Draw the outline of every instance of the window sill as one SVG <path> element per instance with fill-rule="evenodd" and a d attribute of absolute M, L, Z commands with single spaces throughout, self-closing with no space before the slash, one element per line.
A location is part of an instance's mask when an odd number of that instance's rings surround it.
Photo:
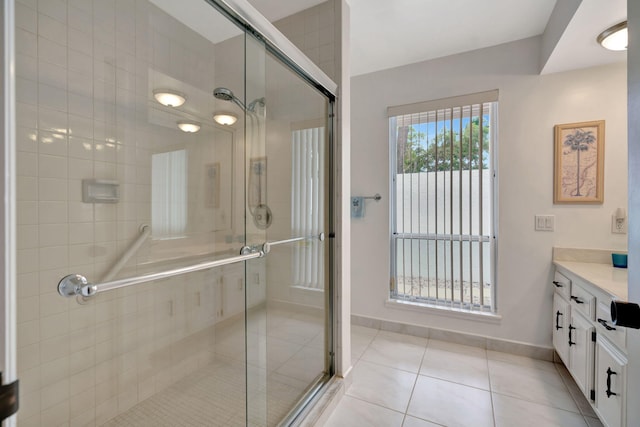
<path fill-rule="evenodd" d="M 388 299 L 385 303 L 385 306 L 391 308 L 396 309 L 413 311 L 460 319 L 477 321 L 495 324 L 499 324 L 502 320 L 502 316 L 498 314 L 485 312 L 475 312 L 454 308 L 439 306 L 412 301 L 408 301 L 392 299 Z"/>

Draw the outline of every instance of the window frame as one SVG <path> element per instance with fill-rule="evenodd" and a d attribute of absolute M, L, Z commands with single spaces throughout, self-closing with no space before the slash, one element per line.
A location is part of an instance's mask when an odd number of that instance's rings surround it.
<path fill-rule="evenodd" d="M 408 308 L 419 306 L 437 309 L 441 312 L 455 312 L 464 315 L 489 315 L 498 317 L 498 283 L 497 279 L 499 199 L 498 184 L 498 125 L 499 109 L 498 90 L 489 91 L 405 105 L 394 106 L 387 108 L 389 125 L 389 185 L 390 203 L 389 242 L 390 264 L 389 302 L 391 306 Z M 397 186 L 397 141 L 397 126 L 394 119 L 399 116 L 419 113 L 429 114 L 436 111 L 457 108 L 463 108 L 471 105 L 492 103 L 489 121 L 489 177 L 491 182 L 488 187 L 490 192 L 489 221 L 490 230 L 482 235 L 488 235 L 489 248 L 489 262 L 490 272 L 484 272 L 485 277 L 489 274 L 491 296 L 490 305 L 458 302 L 443 298 L 413 296 L 398 293 L 397 272 L 397 248 L 399 235 L 405 236 L 424 234 L 436 238 L 443 236 L 458 236 L 453 233 L 397 233 L 397 205 L 398 201 Z M 452 286 L 449 280 L 447 286 Z M 460 229 L 460 235 L 464 235 Z"/>

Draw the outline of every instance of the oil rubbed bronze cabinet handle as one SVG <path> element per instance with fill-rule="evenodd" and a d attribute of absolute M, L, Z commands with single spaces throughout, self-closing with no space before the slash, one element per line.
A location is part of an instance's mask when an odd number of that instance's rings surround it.
<path fill-rule="evenodd" d="M 558 310 L 556 314 L 556 330 L 562 329 L 563 327 L 559 325 L 559 316 L 560 316 L 564 315 Z"/>
<path fill-rule="evenodd" d="M 606 320 L 599 318 L 597 319 L 598 323 L 602 324 L 606 329 L 607 330 L 611 331 L 612 330 L 617 330 L 617 328 L 608 325 L 608 324 Z"/>
<path fill-rule="evenodd" d="M 552 283 L 557 287 L 559 288 L 564 286 L 558 281 L 554 281 Z"/>
<path fill-rule="evenodd" d="M 577 328 L 573 327 L 570 323 L 569 328 L 569 342 L 568 340 L 569 346 L 576 345 L 576 342 L 573 342 L 572 339 L 572 331 L 576 329 Z"/>
<path fill-rule="evenodd" d="M 607 388 L 606 392 L 608 399 L 612 396 L 616 396 L 618 394 L 616 393 L 611 391 L 611 376 L 613 375 L 617 375 L 617 373 L 613 371 L 612 371 L 610 367 L 608 367 L 607 372 L 607 381 L 606 379 Z"/>
<path fill-rule="evenodd" d="M 578 304 L 584 304 L 584 301 L 580 300 L 579 297 L 575 296 L 571 295 L 573 296 L 570 296 L 570 299 L 575 301 Z"/>

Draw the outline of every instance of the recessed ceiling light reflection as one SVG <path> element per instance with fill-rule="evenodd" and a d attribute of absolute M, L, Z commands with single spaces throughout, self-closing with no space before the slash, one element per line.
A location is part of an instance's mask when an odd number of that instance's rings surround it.
<path fill-rule="evenodd" d="M 201 126 L 201 124 L 197 122 L 193 121 L 178 121 L 177 124 L 180 130 L 187 133 L 194 133 L 199 131 Z"/>
<path fill-rule="evenodd" d="M 157 89 L 153 91 L 154 98 L 161 104 L 165 106 L 174 107 L 178 107 L 182 105 L 186 102 L 186 96 L 179 92 L 167 89 Z"/>
<path fill-rule="evenodd" d="M 219 113 L 214 113 L 213 117 L 216 122 L 222 125 L 233 125 L 237 120 L 238 119 L 236 115 L 232 113 L 224 112 L 217 112 Z"/>

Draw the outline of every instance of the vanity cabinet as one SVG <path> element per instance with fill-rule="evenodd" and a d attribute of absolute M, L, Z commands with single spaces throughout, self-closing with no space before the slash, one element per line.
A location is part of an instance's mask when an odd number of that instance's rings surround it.
<path fill-rule="evenodd" d="M 612 299 L 618 298 L 569 270 L 558 267 L 557 262 L 553 282 L 554 289 L 553 302 L 553 345 L 558 355 L 567 368 L 605 426 L 610 427 L 626 427 L 625 415 L 626 371 L 627 362 L 626 349 L 626 331 L 612 324 L 609 307 Z M 602 265 L 603 270 L 609 266 Z"/>

